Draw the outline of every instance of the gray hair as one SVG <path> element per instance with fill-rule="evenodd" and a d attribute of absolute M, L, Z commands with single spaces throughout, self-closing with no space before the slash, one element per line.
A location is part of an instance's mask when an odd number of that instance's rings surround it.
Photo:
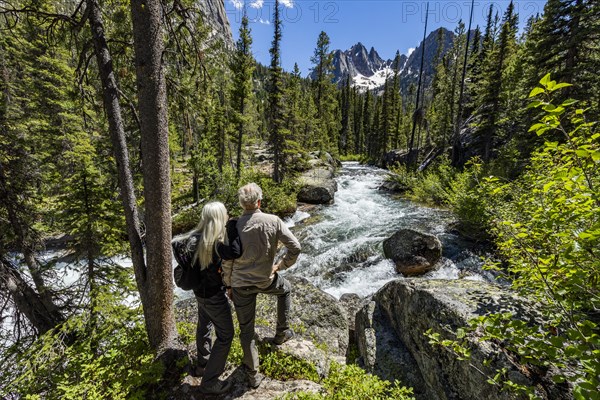
<path fill-rule="evenodd" d="M 255 183 L 250 183 L 238 189 L 238 194 L 240 206 L 246 210 L 251 209 L 257 208 L 259 200 L 262 200 L 262 196 L 263 194 L 261 188 Z"/>

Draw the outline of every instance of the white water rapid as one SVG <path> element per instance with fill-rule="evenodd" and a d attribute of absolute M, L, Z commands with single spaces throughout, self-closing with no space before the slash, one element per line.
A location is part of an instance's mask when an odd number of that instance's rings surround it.
<path fill-rule="evenodd" d="M 364 296 L 374 293 L 388 281 L 399 278 L 392 262 L 384 257 L 382 242 L 400 228 L 412 228 L 436 235 L 440 238 L 444 247 L 444 255 L 440 268 L 425 275 L 423 279 L 467 279 L 486 280 L 492 278 L 480 270 L 481 260 L 469 250 L 467 242 L 450 233 L 445 232 L 447 225 L 455 219 L 450 212 L 421 206 L 409 201 L 403 200 L 378 189 L 388 172 L 384 170 L 351 162 L 346 162 L 337 178 L 338 188 L 333 205 L 316 207 L 310 214 L 299 211 L 287 222 L 304 247 L 296 265 L 286 273 L 304 277 L 323 290 L 338 298 L 345 293 L 354 293 Z"/>

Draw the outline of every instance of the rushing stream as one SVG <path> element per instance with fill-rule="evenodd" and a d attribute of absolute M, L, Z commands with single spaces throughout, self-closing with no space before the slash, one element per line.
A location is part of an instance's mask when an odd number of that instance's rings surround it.
<path fill-rule="evenodd" d="M 488 280 L 492 277 L 481 270 L 482 261 L 473 252 L 469 243 L 454 234 L 446 232 L 447 225 L 455 219 L 449 211 L 424 207 L 412 202 L 396 198 L 387 192 L 378 190 L 388 171 L 352 162 L 346 162 L 337 178 L 338 188 L 333 205 L 315 207 L 310 213 L 298 211 L 288 222 L 304 248 L 296 264 L 288 273 L 304 277 L 322 289 L 338 298 L 345 293 L 356 293 L 363 296 L 373 293 L 387 282 L 398 277 L 392 262 L 384 257 L 382 242 L 399 229 L 410 228 L 437 235 L 443 244 L 444 252 L 440 268 L 427 274 L 423 278 L 465 279 Z"/>

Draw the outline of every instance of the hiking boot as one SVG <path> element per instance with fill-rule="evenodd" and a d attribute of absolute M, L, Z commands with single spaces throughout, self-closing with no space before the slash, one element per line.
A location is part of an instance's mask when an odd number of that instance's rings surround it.
<path fill-rule="evenodd" d="M 230 390 L 231 386 L 231 381 L 227 380 L 226 381 L 216 380 L 215 383 L 206 385 L 202 383 L 199 388 L 200 392 L 207 394 L 213 394 L 217 395 L 219 394 L 223 394 Z"/>
<path fill-rule="evenodd" d="M 205 369 L 205 367 L 198 365 L 196 365 L 192 367 L 192 376 L 196 377 L 200 377 L 204 375 Z"/>
<path fill-rule="evenodd" d="M 258 388 L 263 380 L 264 380 L 264 375 L 258 372 L 256 374 L 252 375 L 248 375 L 249 385 L 254 389 Z"/>
<path fill-rule="evenodd" d="M 291 329 L 286 329 L 285 331 L 279 332 L 274 337 L 273 341 L 276 345 L 280 345 L 286 342 L 294 337 L 295 335 L 294 331 Z"/>

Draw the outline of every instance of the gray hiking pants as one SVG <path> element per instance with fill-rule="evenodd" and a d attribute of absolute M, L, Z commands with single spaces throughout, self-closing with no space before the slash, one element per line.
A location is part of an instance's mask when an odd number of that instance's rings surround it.
<path fill-rule="evenodd" d="M 234 287 L 232 291 L 233 295 L 233 299 L 240 328 L 240 340 L 244 355 L 243 362 L 249 370 L 250 375 L 257 374 L 259 365 L 258 352 L 255 341 L 255 325 L 256 297 L 258 293 L 273 295 L 277 295 L 277 332 L 282 332 L 289 328 L 289 315 L 291 303 L 291 285 L 287 280 L 277 273 L 271 285 L 263 290 L 255 286 L 239 287 Z"/>
<path fill-rule="evenodd" d="M 202 380 L 202 385 L 210 385 L 214 383 L 222 373 L 224 369 L 234 335 L 234 330 L 231 309 L 225 292 L 221 292 L 209 298 L 204 298 L 196 297 L 198 304 L 198 322 L 196 336 L 196 341 L 198 353 L 198 364 L 205 368 L 204 374 Z M 212 343 L 211 333 L 213 326 L 216 334 L 216 341 Z"/>

